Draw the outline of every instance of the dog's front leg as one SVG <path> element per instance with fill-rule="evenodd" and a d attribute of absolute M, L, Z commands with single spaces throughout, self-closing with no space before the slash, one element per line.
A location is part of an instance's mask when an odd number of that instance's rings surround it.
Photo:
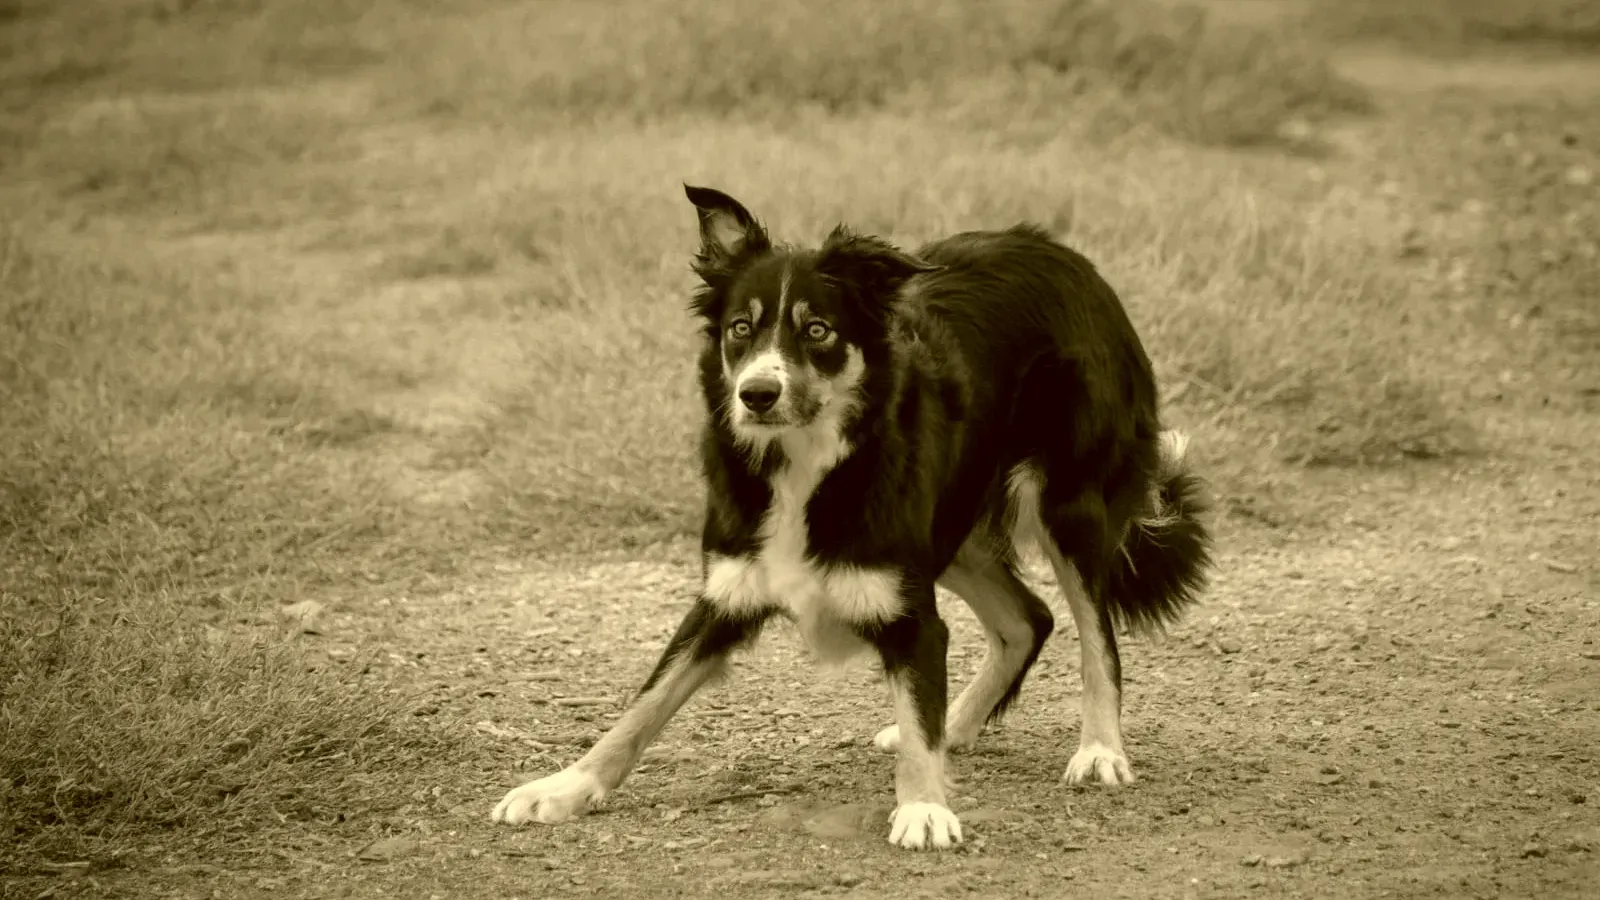
<path fill-rule="evenodd" d="M 527 822 L 556 823 L 585 813 L 621 784 L 647 747 L 675 713 L 701 687 L 722 671 L 732 650 L 756 638 L 765 616 L 732 617 L 701 597 L 683 619 L 650 676 L 621 718 L 581 759 L 556 774 L 526 783 L 508 792 L 492 812 L 493 821 L 516 825 Z"/>
<path fill-rule="evenodd" d="M 900 737 L 895 778 L 897 806 L 891 818 L 890 842 L 906 849 L 945 849 L 963 840 L 959 820 L 949 808 L 946 800 L 944 726 L 947 693 L 946 662 L 949 631 L 936 612 L 932 583 L 913 589 L 907 614 L 887 624 L 870 636 L 882 656 Z"/>

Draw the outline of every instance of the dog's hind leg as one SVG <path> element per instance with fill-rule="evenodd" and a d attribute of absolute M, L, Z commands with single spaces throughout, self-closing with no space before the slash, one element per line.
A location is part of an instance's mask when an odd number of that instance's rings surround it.
<path fill-rule="evenodd" d="M 650 676 L 620 719 L 583 757 L 559 773 L 526 783 L 508 792 L 492 812 L 493 821 L 516 825 L 531 821 L 554 823 L 585 813 L 621 784 L 645 750 L 681 706 L 701 687 L 722 671 L 732 650 L 756 638 L 765 616 L 732 618 L 703 597 L 696 602 L 679 626 Z"/>
<path fill-rule="evenodd" d="M 1064 502 L 1043 502 L 1041 518 L 1050 539 L 1041 542 L 1074 619 L 1080 641 L 1082 689 L 1080 745 L 1062 778 L 1069 783 L 1098 782 L 1114 786 L 1134 781 L 1134 776 L 1124 750 L 1121 729 L 1121 662 L 1108 593 L 1108 574 L 1117 545 L 1118 520 L 1127 521 L 1127 515 L 1110 508 L 1100 494 L 1090 491 Z"/>
<path fill-rule="evenodd" d="M 1016 698 L 1024 679 L 1054 627 L 1054 620 L 1048 605 L 1023 583 L 1009 563 L 994 548 L 989 536 L 980 531 L 971 537 L 938 582 L 961 597 L 980 620 L 987 642 L 987 652 L 977 675 L 950 706 L 946 724 L 946 748 L 967 749 L 975 743 L 986 723 L 1000 718 Z M 873 742 L 882 749 L 893 750 L 899 745 L 899 726 L 889 726 L 878 733 Z"/>
<path fill-rule="evenodd" d="M 911 593 L 908 614 L 871 629 L 863 635 L 877 647 L 883 663 L 899 730 L 895 784 L 897 805 L 891 817 L 890 842 L 905 849 L 945 849 L 963 840 L 959 820 L 949 808 L 946 796 L 944 731 L 948 629 L 937 614 L 932 581 L 917 586 L 909 585 L 904 589 Z"/>
<path fill-rule="evenodd" d="M 1072 614 L 1079 635 L 1083 689 L 1081 705 L 1081 728 L 1079 748 L 1069 762 L 1062 779 L 1070 783 L 1098 782 L 1110 785 L 1132 783 L 1134 775 L 1124 750 L 1121 727 L 1121 663 L 1116 634 L 1107 607 L 1094 601 L 1077 567 L 1051 546 L 1047 554 Z"/>

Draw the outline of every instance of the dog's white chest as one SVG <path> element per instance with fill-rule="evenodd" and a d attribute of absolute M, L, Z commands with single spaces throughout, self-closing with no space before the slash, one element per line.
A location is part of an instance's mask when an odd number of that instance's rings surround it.
<path fill-rule="evenodd" d="M 730 611 L 776 610 L 794 622 L 811 650 L 824 659 L 835 659 L 860 650 L 856 627 L 884 622 L 898 615 L 901 607 L 899 576 L 890 570 L 842 565 L 823 565 L 807 556 L 806 504 L 821 477 L 817 471 L 792 466 L 773 481 L 773 499 L 761 526 L 762 549 L 752 557 L 714 557 L 708 560 L 705 590 L 707 598 Z"/>

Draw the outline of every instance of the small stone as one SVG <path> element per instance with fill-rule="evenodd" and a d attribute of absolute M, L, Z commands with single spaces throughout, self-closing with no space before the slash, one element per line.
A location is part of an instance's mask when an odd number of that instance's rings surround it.
<path fill-rule="evenodd" d="M 414 854 L 421 848 L 417 840 L 405 837 L 390 837 L 377 840 L 362 848 L 357 855 L 358 860 L 373 862 L 382 862 Z"/>
<path fill-rule="evenodd" d="M 1593 170 L 1586 166 L 1580 164 L 1568 168 L 1565 174 L 1565 178 L 1568 184 L 1580 187 L 1585 187 L 1591 185 L 1595 178 Z"/>
<path fill-rule="evenodd" d="M 1228 636 L 1217 639 L 1216 643 L 1216 648 L 1219 653 L 1228 655 L 1240 653 L 1242 649 L 1242 643 L 1236 638 L 1231 636 Z"/>
<path fill-rule="evenodd" d="M 1240 865 L 1247 867 L 1255 867 L 1260 865 L 1263 861 L 1263 856 L 1259 854 L 1250 854 L 1240 859 Z"/>
<path fill-rule="evenodd" d="M 1546 856 L 1547 851 L 1543 846 L 1535 842 L 1529 842 L 1522 847 L 1521 856 L 1524 858 L 1542 858 Z"/>
<path fill-rule="evenodd" d="M 1278 130 L 1281 137 L 1286 140 L 1295 143 L 1302 143 L 1311 139 L 1314 134 L 1314 130 L 1310 123 L 1303 119 L 1293 118 L 1283 123 Z"/>
<path fill-rule="evenodd" d="M 1326 634 L 1319 633 L 1312 638 L 1312 648 L 1316 651 L 1325 651 L 1331 648 L 1333 644 L 1332 638 Z"/>
<path fill-rule="evenodd" d="M 1266 867 L 1278 869 L 1285 868 L 1292 868 L 1301 864 L 1304 860 L 1303 856 L 1297 855 L 1290 856 L 1277 856 L 1266 858 L 1263 863 Z"/>
<path fill-rule="evenodd" d="M 1409 258 L 1424 255 L 1426 251 L 1426 243 L 1421 230 L 1415 227 L 1411 227 L 1402 235 L 1399 255 L 1403 258 Z"/>
<path fill-rule="evenodd" d="M 281 618 L 297 625 L 301 634 L 316 635 L 322 633 L 317 623 L 320 616 L 324 609 L 323 603 L 313 600 L 305 600 L 279 609 L 278 613 Z"/>

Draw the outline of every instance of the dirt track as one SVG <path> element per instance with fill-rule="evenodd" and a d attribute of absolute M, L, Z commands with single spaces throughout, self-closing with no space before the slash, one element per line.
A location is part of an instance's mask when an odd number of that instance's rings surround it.
<path fill-rule="evenodd" d="M 950 855 L 909 854 L 886 845 L 892 766 L 869 742 L 889 714 L 880 689 L 865 670 L 818 678 L 786 627 L 774 628 L 725 685 L 704 693 L 673 723 L 642 766 L 600 813 L 563 827 L 494 828 L 487 813 L 506 788 L 574 760 L 645 674 L 694 588 L 693 547 L 668 548 L 650 559 L 557 570 L 535 564 L 442 597 L 330 615 L 329 649 L 377 636 L 392 650 L 391 672 L 431 693 L 430 713 L 461 716 L 493 750 L 486 768 L 419 785 L 403 824 L 422 837 L 370 849 L 367 862 L 340 838 L 306 835 L 243 867 L 184 866 L 97 881 L 109 894 L 161 885 L 177 896 L 430 897 L 908 896 L 946 893 L 1011 896 L 1590 896 L 1600 872 L 1600 596 L 1594 551 L 1600 527 L 1600 474 L 1593 469 L 1600 309 L 1552 308 L 1542 327 L 1568 331 L 1565 355 L 1470 402 L 1490 441 L 1515 450 L 1460 464 L 1427 464 L 1379 473 L 1341 470 L 1306 475 L 1291 500 L 1224 498 L 1216 578 L 1202 606 L 1163 642 L 1125 641 L 1127 744 L 1139 783 L 1120 790 L 1066 787 L 1058 779 L 1077 740 L 1077 654 L 1070 626 L 1059 629 L 1011 717 L 952 765 L 968 844 Z M 953 678 L 964 684 L 983 648 L 969 612 L 950 601 Z M 1532 241 L 1506 251 L 1512 260 L 1540 251 Z M 1385 140 L 1379 120 L 1355 139 Z"/>
<path fill-rule="evenodd" d="M 782 627 L 737 667 L 734 680 L 693 703 L 604 813 L 558 828 L 496 829 L 486 825 L 486 809 L 513 780 L 570 762 L 642 675 L 694 582 L 685 564 L 618 563 L 576 572 L 529 571 L 411 611 L 392 639 L 413 653 L 428 648 L 422 673 L 452 684 L 440 703 L 493 719 L 505 760 L 524 760 L 529 772 L 478 772 L 427 803 L 441 832 L 413 857 L 353 872 L 352 895 L 403 881 L 405 896 L 453 896 L 459 885 L 493 883 L 501 896 L 788 896 L 810 892 L 881 896 L 973 891 L 1005 896 L 1236 896 L 1251 889 L 1306 896 L 1580 896 L 1595 874 L 1600 842 L 1596 619 L 1593 578 L 1567 571 L 1582 546 L 1573 522 L 1600 517 L 1600 480 L 1557 455 L 1456 474 L 1327 480 L 1315 487 L 1331 516 L 1309 527 L 1228 527 L 1211 601 L 1164 642 L 1128 641 L 1127 729 L 1139 783 L 1125 790 L 1069 788 L 1057 780 L 1076 741 L 1077 656 L 1069 630 L 1048 649 L 1017 713 L 956 763 L 956 805 L 970 836 L 962 852 L 938 857 L 899 853 L 883 842 L 892 768 L 868 740 L 886 718 L 880 690 L 864 672 L 818 679 Z M 949 604 L 957 632 L 952 671 L 966 678 L 982 649 L 969 614 Z"/>

